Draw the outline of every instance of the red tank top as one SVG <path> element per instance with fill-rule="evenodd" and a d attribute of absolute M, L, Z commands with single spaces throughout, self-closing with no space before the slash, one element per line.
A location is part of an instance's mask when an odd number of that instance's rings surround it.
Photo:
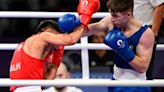
<path fill-rule="evenodd" d="M 47 60 L 49 56 L 48 54 L 44 60 L 41 60 L 30 56 L 24 52 L 23 48 L 24 42 L 23 42 L 19 44 L 16 49 L 13 56 L 12 60 L 10 64 L 10 77 L 11 81 L 13 79 L 24 79 L 29 80 L 27 79 L 31 80 L 34 79 L 36 80 L 43 79 L 43 77 L 45 70 L 46 65 L 45 67 L 45 65 Z M 10 89 L 12 91 L 16 88 L 15 86 L 11 86 Z"/>

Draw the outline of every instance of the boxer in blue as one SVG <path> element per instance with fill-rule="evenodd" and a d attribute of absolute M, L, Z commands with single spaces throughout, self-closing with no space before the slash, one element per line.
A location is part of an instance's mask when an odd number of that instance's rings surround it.
<path fill-rule="evenodd" d="M 140 21 L 134 18 L 133 13 L 133 0 L 109 0 L 107 4 L 108 9 L 110 13 L 105 17 L 103 19 L 96 23 L 89 24 L 88 27 L 89 31 L 84 31 L 83 36 L 88 36 L 94 34 L 95 32 L 102 31 L 109 31 L 104 39 L 104 43 L 113 49 L 116 54 L 116 56 L 114 62 L 114 67 L 113 80 L 146 80 L 146 72 L 149 66 L 152 55 L 154 40 L 154 35 L 151 29 L 146 25 Z M 109 87 L 109 92 L 151 92 L 150 87 Z M 86 0 L 80 0 L 83 1 L 88 1 Z"/>
<path fill-rule="evenodd" d="M 141 22 L 135 19 L 133 15 L 133 0 L 109 0 L 107 4 L 108 9 L 110 13 L 109 15 L 103 18 L 103 19 L 96 23 L 90 24 L 89 27 L 90 31 L 108 30 L 108 32 L 105 38 L 104 39 L 104 43 L 113 49 L 116 54 L 116 56 L 114 62 L 114 69 L 113 78 L 111 79 L 118 80 L 146 80 L 146 72 L 149 66 L 149 65 L 152 55 L 154 40 L 154 35 L 152 31 L 148 26 Z M 109 92 L 150 92 L 150 88 L 148 87 L 109 87 Z"/>

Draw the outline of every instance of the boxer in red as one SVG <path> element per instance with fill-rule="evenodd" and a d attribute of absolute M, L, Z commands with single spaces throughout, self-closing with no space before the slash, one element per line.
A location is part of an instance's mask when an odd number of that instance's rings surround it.
<path fill-rule="evenodd" d="M 87 28 L 87 26 L 91 19 L 92 14 L 99 10 L 100 6 L 99 0 L 81 0 L 78 7 L 78 12 L 80 16 L 80 19 L 70 14 L 65 15 L 59 18 L 58 24 L 54 21 L 50 20 L 46 20 L 41 22 L 36 30 L 36 34 L 35 34 L 28 38 L 23 42 L 20 43 L 16 49 L 13 55 L 13 57 L 10 66 L 10 79 L 13 80 L 23 79 L 28 80 L 40 80 L 44 79 L 44 76 L 46 68 L 46 62 L 47 62 L 56 69 L 55 72 L 60 64 L 63 55 L 64 47 L 65 46 L 72 45 L 76 43 L 80 38 L 83 35 L 88 32 L 84 32 Z M 10 89 L 11 92 L 41 92 L 41 86 L 25 86 L 21 87 L 15 86 L 11 86 Z M 86 2 L 88 3 L 83 4 L 81 3 Z M 51 77 L 55 77 L 55 75 Z"/>
<path fill-rule="evenodd" d="M 46 61 L 53 66 L 57 71 L 58 66 L 60 65 L 60 61 L 61 61 L 64 49 L 64 45 L 70 45 L 75 43 L 80 37 L 80 32 L 84 32 L 82 31 L 85 29 L 79 28 L 81 30 L 74 32 L 72 32 L 69 36 L 64 34 L 59 34 L 63 32 L 59 29 L 58 25 L 55 21 L 49 20 L 45 20 L 40 23 L 36 31 L 36 34 L 35 34 L 28 38 L 23 42 L 20 43 L 17 47 L 13 55 L 13 57 L 10 66 L 10 79 L 26 79 L 24 80 L 34 79 L 38 80 L 43 79 L 44 74 L 46 69 Z M 11 86 L 9 91 L 13 91 L 17 89 L 23 88 L 25 87 L 21 87 Z M 37 90 L 41 90 L 41 87 L 33 87 L 33 89 Z M 71 41 L 69 37 L 73 37 Z M 52 76 L 55 77 L 55 76 L 56 75 Z"/>

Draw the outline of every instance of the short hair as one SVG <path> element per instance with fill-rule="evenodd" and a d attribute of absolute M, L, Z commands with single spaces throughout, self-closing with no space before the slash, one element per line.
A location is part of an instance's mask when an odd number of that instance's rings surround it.
<path fill-rule="evenodd" d="M 109 10 L 110 9 L 112 13 L 121 12 L 125 12 L 129 10 L 133 12 L 134 3 L 133 0 L 110 0 L 107 2 L 107 6 Z"/>
<path fill-rule="evenodd" d="M 68 72 L 71 72 L 71 64 L 70 66 L 69 62 L 68 62 L 64 60 L 62 62 L 65 66 Z"/>
<path fill-rule="evenodd" d="M 41 29 L 49 27 L 55 29 L 55 31 L 60 32 L 58 33 L 63 33 L 60 28 L 57 22 L 52 20 L 44 20 L 42 21 L 41 21 L 39 25 L 37 27 L 35 31 L 35 33 L 38 33 L 44 31 Z"/>

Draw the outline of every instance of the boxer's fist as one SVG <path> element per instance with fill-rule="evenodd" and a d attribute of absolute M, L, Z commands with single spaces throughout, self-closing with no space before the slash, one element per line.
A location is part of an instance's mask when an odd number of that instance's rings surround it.
<path fill-rule="evenodd" d="M 113 30 L 109 31 L 104 39 L 104 43 L 109 46 L 120 56 L 121 56 L 124 61 L 129 62 L 133 60 L 135 56 L 135 53 L 129 48 L 129 44 L 125 36 L 121 31 L 119 28 L 114 28 Z"/>
<path fill-rule="evenodd" d="M 87 26 L 91 20 L 92 14 L 98 11 L 100 7 L 100 3 L 99 0 L 80 0 L 77 11 L 78 11 L 78 13 L 80 17 L 81 23 Z"/>
<path fill-rule="evenodd" d="M 64 46 L 59 46 L 59 47 L 53 50 L 50 56 L 48 63 L 53 64 L 55 64 L 58 68 L 60 64 L 60 63 L 62 60 L 63 55 L 64 51 Z"/>
<path fill-rule="evenodd" d="M 69 32 L 73 31 L 76 27 L 80 25 L 80 19 L 79 18 L 72 14 L 66 14 L 62 16 L 58 19 L 59 28 L 60 27 L 63 32 Z"/>

